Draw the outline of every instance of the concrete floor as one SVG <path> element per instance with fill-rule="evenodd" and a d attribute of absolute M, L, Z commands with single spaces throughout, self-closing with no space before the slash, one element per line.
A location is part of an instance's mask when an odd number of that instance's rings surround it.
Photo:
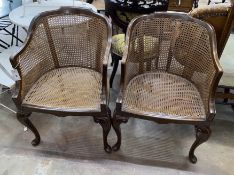
<path fill-rule="evenodd" d="M 0 174 L 4 175 L 13 174 L 35 174 L 39 175 L 50 174 L 72 174 L 93 175 L 118 174 L 125 175 L 161 174 L 174 175 L 193 174 L 232 175 L 234 171 L 233 163 L 234 157 L 234 112 L 229 106 L 217 105 L 217 115 L 212 125 L 213 132 L 209 141 L 203 144 L 197 149 L 196 154 L 198 158 L 198 162 L 194 165 L 189 162 L 187 157 L 189 149 L 195 138 L 193 127 L 186 125 L 176 125 L 172 124 L 166 125 L 160 125 L 152 122 L 134 119 L 130 119 L 128 123 L 122 125 L 123 140 L 121 150 L 110 154 L 104 153 L 102 142 L 102 131 L 100 126 L 94 123 L 91 117 L 73 117 L 59 118 L 49 115 L 33 113 L 31 119 L 40 132 L 42 140 L 41 144 L 36 147 L 32 147 L 30 143 L 33 136 L 30 131 L 24 132 L 22 126 L 16 119 L 14 114 L 2 108 L 0 110 Z M 1 98 L 6 103 L 11 106 L 13 105 L 8 94 Z M 109 143 L 113 144 L 116 138 L 112 128 L 109 138 Z M 117 94 L 114 89 L 111 94 Z"/>
<path fill-rule="evenodd" d="M 0 108 L 0 174 L 4 175 L 13 174 L 17 175 L 30 174 L 42 175 L 49 174 L 66 174 L 97 175 L 113 174 L 124 175 L 138 175 L 161 174 L 170 175 L 201 174 L 224 175 L 233 175 L 234 169 L 233 163 L 234 157 L 234 112 L 230 106 L 217 105 L 217 115 L 211 127 L 213 132 L 208 142 L 201 145 L 196 151 L 198 162 L 194 165 L 189 162 L 187 157 L 189 149 L 195 138 L 193 126 L 172 124 L 166 125 L 160 125 L 152 122 L 136 119 L 130 119 L 128 123 L 122 125 L 123 140 L 121 150 L 110 154 L 105 153 L 103 149 L 102 138 L 102 130 L 100 126 L 94 123 L 92 117 L 74 117 L 58 118 L 50 115 L 35 113 L 32 114 L 31 119 L 39 131 L 41 135 L 42 140 L 40 145 L 36 147 L 30 145 L 33 135 L 30 131 L 23 131 L 23 127 L 16 119 L 15 115 L 5 109 Z M 2 101 L 10 107 L 15 108 L 8 93 L 0 97 Z M 112 101 L 110 105 L 113 110 L 116 96 L 118 89 L 111 89 Z M 112 129 L 109 136 L 109 144 L 114 145 L 116 138 L 113 129 Z M 118 73 L 115 83 L 114 87 L 118 87 L 119 75 Z"/>
<path fill-rule="evenodd" d="M 0 175 L 29 175 L 34 174 L 38 175 L 65 174 L 98 175 L 108 175 L 112 174 L 121 175 L 148 175 L 152 174 L 169 175 L 205 174 L 214 175 L 234 175 L 234 169 L 233 163 L 234 159 L 234 112 L 230 106 L 217 105 L 217 115 L 212 125 L 212 134 L 209 140 L 201 146 L 195 151 L 199 161 L 195 165 L 190 163 L 187 158 L 189 149 L 195 139 L 194 130 L 193 126 L 172 124 L 166 125 L 160 125 L 152 122 L 136 119 L 130 119 L 128 123 L 121 125 L 123 134 L 121 150 L 110 154 L 104 153 L 102 141 L 102 130 L 100 125 L 94 123 L 92 117 L 72 117 L 60 118 L 45 114 L 33 113 L 31 119 L 39 131 L 41 135 L 42 140 L 39 146 L 33 147 L 30 143 L 34 136 L 30 131 L 23 131 L 23 127 L 16 119 L 15 114 L 5 109 L 0 107 Z M 232 34 L 222 57 L 221 62 L 234 57 L 233 47 L 234 43 L 234 35 Z M 112 99 L 110 105 L 113 111 L 115 101 L 119 87 L 118 86 L 120 76 L 118 71 L 111 94 Z M 11 100 L 10 93 L 0 96 L 0 100 L 5 104 L 14 108 L 14 104 Z M 108 138 L 111 145 L 115 144 L 116 138 L 115 134 L 112 128 Z"/>

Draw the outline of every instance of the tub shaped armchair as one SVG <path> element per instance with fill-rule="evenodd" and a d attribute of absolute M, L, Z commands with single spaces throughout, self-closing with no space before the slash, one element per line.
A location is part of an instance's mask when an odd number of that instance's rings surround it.
<path fill-rule="evenodd" d="M 20 79 L 17 83 L 13 99 L 18 109 L 17 115 L 17 119 L 34 133 L 36 138 L 32 141 L 32 145 L 38 145 L 40 141 L 40 137 L 38 132 L 28 118 L 32 112 L 36 112 L 53 114 L 57 116 L 93 116 L 95 122 L 99 123 L 103 129 L 104 150 L 110 153 L 111 149 L 107 142 L 107 136 L 111 127 L 110 118 L 110 111 L 108 107 L 107 65 L 111 43 L 111 25 L 109 20 L 105 17 L 97 13 L 84 9 L 64 7 L 58 10 L 41 13 L 39 16 L 34 19 L 30 27 L 27 39 L 22 49 L 15 55 L 11 59 L 12 66 L 17 69 Z"/>
<path fill-rule="evenodd" d="M 128 28 L 124 53 L 121 70 L 121 90 L 117 100 L 116 109 L 113 118 L 113 126 L 117 134 L 118 139 L 116 144 L 111 149 L 115 151 L 119 149 L 121 144 L 121 137 L 120 124 L 128 121 L 129 117 L 144 119 L 166 124 L 167 123 L 190 124 L 195 126 L 196 134 L 196 140 L 190 149 L 189 156 L 190 161 L 194 163 L 197 161 L 194 151 L 200 144 L 208 140 L 211 133 L 210 124 L 215 115 L 215 104 L 214 99 L 215 91 L 222 73 L 217 54 L 216 42 L 213 28 L 209 25 L 184 13 L 168 12 L 159 12 L 149 15 L 145 15 L 135 19 L 131 22 Z"/>

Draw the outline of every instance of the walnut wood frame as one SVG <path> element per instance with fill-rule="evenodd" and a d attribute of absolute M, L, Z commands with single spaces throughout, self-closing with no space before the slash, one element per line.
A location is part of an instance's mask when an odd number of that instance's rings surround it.
<path fill-rule="evenodd" d="M 69 14 L 83 14 L 99 18 L 106 24 L 108 30 L 107 37 L 107 46 L 105 50 L 105 55 L 103 61 L 102 70 L 102 83 L 101 102 L 100 106 L 101 112 L 91 111 L 80 111 L 76 112 L 66 111 L 62 109 L 55 108 L 53 109 L 49 109 L 38 107 L 34 107 L 27 105 L 22 106 L 21 93 L 20 93 L 23 87 L 21 80 L 17 81 L 13 94 L 12 98 L 18 110 L 17 114 L 17 118 L 20 122 L 34 133 L 35 137 L 32 141 L 32 145 L 35 146 L 40 143 L 40 136 L 37 130 L 34 126 L 29 119 L 30 114 L 33 112 L 38 112 L 43 113 L 52 114 L 59 117 L 74 116 L 93 116 L 95 122 L 100 124 L 103 129 L 103 136 L 104 150 L 109 153 L 112 151 L 107 141 L 107 137 L 109 132 L 111 128 L 111 112 L 108 106 L 109 94 L 109 85 L 107 77 L 107 68 L 109 55 L 111 44 L 112 31 L 111 28 L 111 23 L 108 18 L 103 15 L 84 9 L 79 8 L 65 7 L 53 11 L 43 12 L 33 19 L 28 31 L 28 35 L 24 44 L 20 50 L 15 55 L 11 56 L 11 63 L 14 68 L 16 68 L 21 78 L 21 71 L 18 65 L 17 58 L 28 46 L 31 40 L 36 28 L 36 23 L 40 20 L 49 15 L 60 14 L 68 15 Z"/>
<path fill-rule="evenodd" d="M 146 15 L 133 19 L 129 25 L 126 37 L 126 44 L 123 58 L 121 64 L 121 71 L 120 92 L 116 102 L 116 108 L 112 120 L 112 124 L 115 131 L 117 135 L 117 140 L 116 144 L 112 148 L 112 150 L 115 151 L 119 150 L 121 145 L 121 134 L 120 123 L 126 123 L 130 117 L 136 118 L 153 121 L 162 124 L 174 123 L 177 124 L 185 124 L 194 125 L 196 134 L 196 139 L 190 149 L 189 154 L 189 158 L 190 162 L 195 163 L 197 162 L 197 158 L 194 154 L 195 149 L 201 144 L 206 141 L 207 141 L 211 133 L 210 125 L 215 116 L 216 112 L 215 107 L 215 92 L 223 72 L 220 66 L 217 51 L 216 43 L 216 39 L 213 27 L 206 23 L 197 19 L 193 18 L 188 15 L 184 13 L 179 13 L 169 12 L 165 13 L 161 12 L 158 12 L 150 15 L 150 16 L 161 17 L 178 18 L 189 21 L 195 22 L 201 25 L 207 29 L 211 42 L 210 44 L 212 52 L 212 56 L 214 63 L 217 72 L 213 80 L 212 85 L 209 89 L 209 102 L 208 106 L 210 111 L 205 115 L 207 116 L 206 120 L 202 121 L 190 120 L 182 120 L 157 118 L 156 116 L 152 116 L 152 113 L 145 113 L 145 115 L 137 115 L 132 113 L 126 112 L 122 110 L 122 105 L 124 90 L 124 86 L 126 70 L 126 60 L 128 56 L 129 42 L 129 38 L 131 34 L 131 30 L 139 21 L 144 20 L 148 20 L 150 19 L 149 15 Z"/>

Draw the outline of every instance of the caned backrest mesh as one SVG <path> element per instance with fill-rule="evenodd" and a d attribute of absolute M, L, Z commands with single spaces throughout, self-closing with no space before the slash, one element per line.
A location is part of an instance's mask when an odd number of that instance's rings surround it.
<path fill-rule="evenodd" d="M 202 97 L 204 104 L 208 104 L 209 92 L 209 86 L 212 82 L 211 81 L 216 71 L 211 52 L 211 43 L 207 29 L 203 26 L 195 22 L 178 18 L 162 17 L 153 17 L 151 14 L 151 18 L 140 20 L 133 25 L 130 32 L 128 53 L 126 67 L 125 88 L 131 79 L 137 75 L 147 72 L 161 71 L 178 75 L 194 83 Z M 207 110 L 208 106 L 206 106 Z"/>
<path fill-rule="evenodd" d="M 52 56 L 49 45 L 49 42 L 47 38 L 45 28 L 43 24 L 42 23 L 38 23 L 34 32 L 31 40 L 30 40 L 28 45 L 24 51 L 19 55 L 18 60 L 21 72 L 22 87 L 21 96 L 24 97 L 28 91 L 37 79 L 38 79 L 46 72 L 50 70 L 54 69 L 55 66 L 53 61 Z"/>
<path fill-rule="evenodd" d="M 22 80 L 22 86 L 21 97 L 23 98 L 35 82 L 45 73 L 53 69 L 70 66 L 75 66 L 87 68 L 100 72 L 102 72 L 102 66 L 107 44 L 108 32 L 108 26 L 104 18 L 83 14 L 82 13 L 76 14 L 57 14 L 55 13 L 50 15 L 40 17 L 36 21 L 32 35 L 28 42 L 28 44 L 24 50 L 17 56 L 18 62 L 18 66 L 20 66 L 20 72 Z"/>
<path fill-rule="evenodd" d="M 58 60 L 59 67 L 68 66 L 76 66 L 90 68 L 95 70 L 101 72 L 102 64 L 105 52 L 107 41 L 107 26 L 104 22 L 104 20 L 99 18 L 95 17 L 88 16 L 84 14 L 77 15 L 50 16 L 48 16 L 48 24 L 55 50 L 56 55 Z"/>

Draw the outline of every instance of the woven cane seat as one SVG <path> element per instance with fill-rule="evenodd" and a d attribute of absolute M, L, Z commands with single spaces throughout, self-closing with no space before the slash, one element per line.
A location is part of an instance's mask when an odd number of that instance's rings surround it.
<path fill-rule="evenodd" d="M 91 111 L 100 111 L 100 105 L 101 101 L 100 97 L 102 84 L 101 83 L 102 78 L 101 74 L 93 70 L 84 68 L 74 67 L 69 67 L 67 68 L 61 68 L 52 70 L 45 74 L 38 80 L 35 83 L 26 95 L 23 101 L 22 106 L 27 105 L 34 106 L 50 110 L 78 112 Z"/>
<path fill-rule="evenodd" d="M 192 83 L 185 79 L 176 75 L 171 74 L 162 72 L 155 72 L 151 73 L 147 73 L 141 74 L 135 77 L 129 82 L 127 86 L 124 94 L 122 110 L 126 112 L 141 115 L 152 116 L 160 118 L 170 119 L 189 120 L 205 120 L 206 116 L 204 106 L 200 95 L 196 87 Z"/>

